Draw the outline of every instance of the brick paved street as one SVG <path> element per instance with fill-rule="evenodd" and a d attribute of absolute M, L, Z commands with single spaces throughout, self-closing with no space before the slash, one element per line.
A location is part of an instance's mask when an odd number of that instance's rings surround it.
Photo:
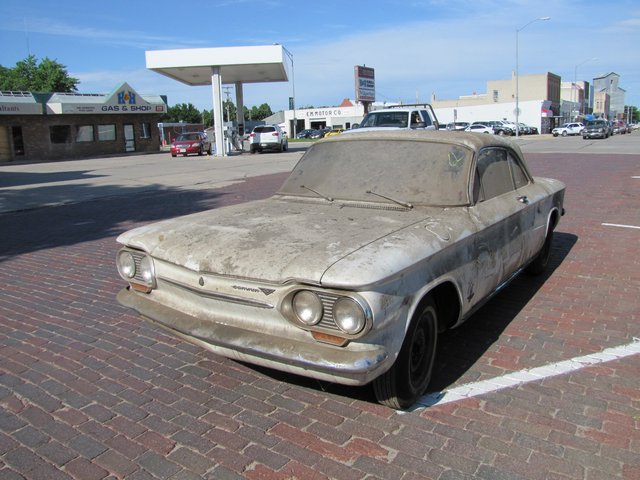
<path fill-rule="evenodd" d="M 115 295 L 123 285 L 114 267 L 117 234 L 141 223 L 268 196 L 279 186 L 286 174 L 272 174 L 217 189 L 181 190 L 171 188 L 0 215 L 0 479 L 17 479 L 290 479 L 579 479 L 640 479 L 640 354 L 463 400 L 401 413 L 376 404 L 371 389 L 338 386 L 237 363 L 178 340 L 158 330 L 116 302 Z M 441 337 L 433 389 L 439 391 L 632 343 L 640 334 L 640 230 L 607 226 L 602 223 L 640 226 L 640 178 L 640 155 L 530 153 L 526 156 L 533 174 L 558 178 L 567 183 L 566 214 L 555 236 L 551 269 L 543 278 L 519 277 L 462 327 Z"/>

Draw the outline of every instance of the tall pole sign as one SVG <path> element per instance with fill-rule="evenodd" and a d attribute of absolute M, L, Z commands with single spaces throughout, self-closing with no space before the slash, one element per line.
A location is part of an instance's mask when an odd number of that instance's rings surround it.
<path fill-rule="evenodd" d="M 375 72 L 373 68 L 362 66 L 355 66 L 354 69 L 355 85 L 356 101 L 361 102 L 364 106 L 365 115 L 368 112 L 370 104 L 375 101 Z"/>

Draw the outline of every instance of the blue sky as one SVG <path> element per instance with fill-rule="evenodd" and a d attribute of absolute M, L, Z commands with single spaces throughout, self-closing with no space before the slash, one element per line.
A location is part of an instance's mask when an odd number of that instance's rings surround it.
<path fill-rule="evenodd" d="M 550 15 L 551 20 L 534 22 L 519 32 L 519 75 L 553 72 L 567 81 L 586 79 L 616 71 L 621 77 L 620 86 L 627 91 L 626 103 L 640 107 L 640 2 L 636 0 L 597 1 L 587 0 L 482 0 L 468 1 L 450 0 L 364 1 L 208 0 L 195 2 L 115 0 L 99 1 L 0 0 L 0 66 L 12 67 L 30 53 L 41 59 L 48 56 L 66 66 L 70 74 L 80 80 L 78 90 L 83 93 L 108 93 L 125 81 L 140 93 L 167 95 L 169 105 L 191 102 L 200 109 L 211 108 L 211 87 L 190 87 L 145 69 L 145 50 L 282 44 L 294 55 L 296 106 L 336 106 L 345 98 L 354 98 L 353 65 L 366 65 L 375 68 L 377 101 L 427 102 L 434 93 L 438 99 L 451 99 L 474 93 L 485 93 L 487 80 L 509 79 L 515 67 L 516 31 L 534 19 Z M 244 96 L 246 106 L 268 103 L 274 111 L 285 108 L 292 91 L 291 83 L 245 85 Z"/>

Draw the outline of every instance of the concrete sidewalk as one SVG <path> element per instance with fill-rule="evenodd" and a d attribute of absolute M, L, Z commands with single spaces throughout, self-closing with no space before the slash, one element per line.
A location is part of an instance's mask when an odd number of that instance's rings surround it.
<path fill-rule="evenodd" d="M 119 156 L 65 161 L 28 163 L 15 163 L 0 165 L 0 213 L 28 210 L 39 207 L 81 202 L 96 198 L 170 189 L 180 189 L 193 190 L 219 188 L 252 177 L 290 171 L 306 149 L 305 146 L 293 146 L 288 152 L 269 154 L 252 154 L 246 153 L 223 157 L 204 156 L 172 157 L 167 153 Z"/>

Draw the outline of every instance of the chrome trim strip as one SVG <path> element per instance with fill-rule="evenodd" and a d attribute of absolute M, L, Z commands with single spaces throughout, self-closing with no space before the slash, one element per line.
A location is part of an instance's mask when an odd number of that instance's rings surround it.
<path fill-rule="evenodd" d="M 235 296 L 227 294 L 210 292 L 195 288 L 191 286 L 172 280 L 162 277 L 157 280 L 160 280 L 174 286 L 188 291 L 196 295 L 216 300 L 239 304 L 258 308 L 271 309 L 275 308 L 275 306 L 269 303 Z"/>

